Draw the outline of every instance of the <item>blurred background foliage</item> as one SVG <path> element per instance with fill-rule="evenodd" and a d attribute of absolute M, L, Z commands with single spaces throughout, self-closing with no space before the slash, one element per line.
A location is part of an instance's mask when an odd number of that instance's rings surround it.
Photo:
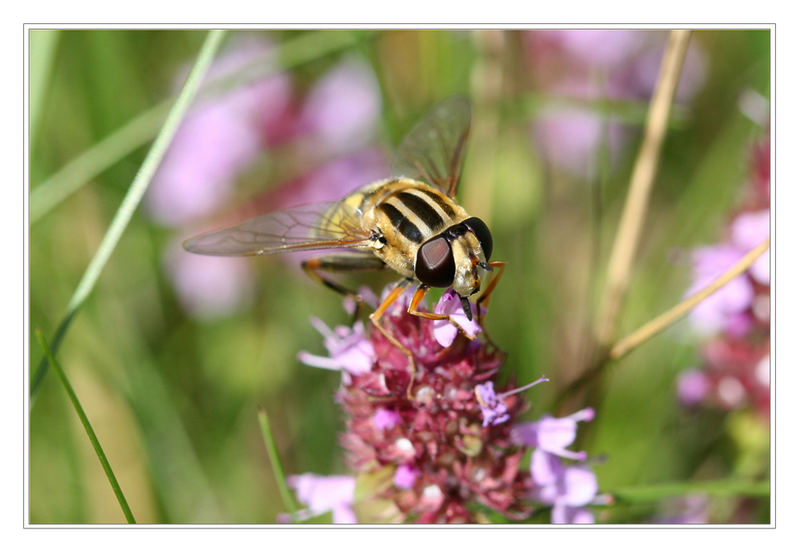
<path fill-rule="evenodd" d="M 495 239 L 495 258 L 510 262 L 487 319 L 493 337 L 508 354 L 504 375 L 523 384 L 545 374 L 555 382 L 531 390 L 532 416 L 553 410 L 555 395 L 587 361 L 588 334 L 667 32 L 663 31 L 580 31 L 578 38 L 537 31 L 231 31 L 211 73 L 230 71 L 230 77 L 198 101 L 94 290 L 67 333 L 58 355 L 90 417 L 139 523 L 271 523 L 283 509 L 259 433 L 257 407 L 267 408 L 286 472 L 346 473 L 337 441 L 342 415 L 331 399 L 341 376 L 299 364 L 297 351 L 323 352 L 321 337 L 307 322 L 312 314 L 331 325 L 348 322 L 339 297 L 305 278 L 294 259 L 212 260 L 181 254 L 176 242 L 192 233 L 276 207 L 341 197 L 348 189 L 388 174 L 388 154 L 431 103 L 453 94 L 466 94 L 474 102 L 474 120 L 460 197 L 467 211 L 488 221 Z M 206 34 L 201 31 L 32 31 L 30 180 L 34 217 L 30 230 L 30 325 L 52 336 L 77 283 L 123 197 L 164 117 L 157 108 L 176 93 Z M 731 211 L 741 202 L 750 170 L 750 148 L 767 130 L 751 105 L 769 97 L 769 31 L 719 30 L 694 32 L 664 148 L 632 284 L 619 329 L 623 335 L 679 301 L 689 282 L 688 249 L 717 241 Z M 698 363 L 697 338 L 683 322 L 615 364 L 591 393 L 599 418 L 585 427 L 581 447 L 604 460 L 596 467 L 601 491 L 690 479 L 768 478 L 768 430 L 740 412 L 727 414 L 708 407 L 687 412 L 675 398 L 677 373 Z M 32 523 L 120 523 L 123 515 L 57 378 L 47 375 L 30 412 L 30 519 Z M 129 123 L 141 117 L 139 131 L 120 136 L 67 197 L 38 215 L 37 187 L 65 187 L 71 176 L 55 172 Z M 653 521 L 663 504 L 654 500 L 609 508 L 605 522 Z M 724 495 L 711 504 L 719 520 L 730 520 L 739 505 Z M 769 521 L 768 498 L 750 505 L 749 521 Z M 29 348 L 32 369 L 42 355 L 34 340 Z M 385 277 L 362 279 L 376 288 L 387 282 Z"/>

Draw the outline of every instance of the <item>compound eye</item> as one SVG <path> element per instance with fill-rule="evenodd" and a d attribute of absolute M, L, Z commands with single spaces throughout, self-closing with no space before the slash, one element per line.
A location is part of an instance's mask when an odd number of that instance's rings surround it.
<path fill-rule="evenodd" d="M 432 239 L 421 245 L 417 253 L 415 268 L 415 275 L 423 284 L 434 287 L 447 287 L 453 283 L 455 275 L 455 263 L 450 244 L 445 238 L 440 236 Z"/>
<path fill-rule="evenodd" d="M 491 256 L 493 247 L 493 242 L 491 234 L 485 223 L 477 217 L 472 217 L 463 222 L 475 235 L 480 243 L 486 260 L 489 260 Z"/>

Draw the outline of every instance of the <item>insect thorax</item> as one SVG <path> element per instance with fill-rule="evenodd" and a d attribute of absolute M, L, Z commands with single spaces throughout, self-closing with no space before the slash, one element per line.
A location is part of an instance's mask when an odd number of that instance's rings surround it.
<path fill-rule="evenodd" d="M 375 244 L 375 253 L 394 270 L 406 277 L 414 277 L 414 262 L 419 246 L 427 240 L 468 217 L 466 211 L 447 196 L 438 190 L 419 181 L 405 178 L 399 178 L 372 184 L 353 193 L 346 201 L 351 202 L 359 202 L 364 216 L 364 224 L 381 237 Z"/>

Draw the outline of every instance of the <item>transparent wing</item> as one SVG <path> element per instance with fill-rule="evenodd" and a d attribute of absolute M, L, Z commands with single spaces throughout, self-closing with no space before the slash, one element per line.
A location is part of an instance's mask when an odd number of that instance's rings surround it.
<path fill-rule="evenodd" d="M 409 133 L 398 148 L 393 166 L 395 174 L 418 179 L 437 187 L 444 193 L 451 197 L 455 197 L 460 180 L 471 119 L 471 104 L 465 97 L 452 97 L 436 105 Z"/>
<path fill-rule="evenodd" d="M 359 210 L 342 202 L 332 202 L 306 205 L 270 213 L 247 220 L 236 226 L 209 233 L 187 240 L 183 245 L 186 250 L 198 254 L 222 256 L 243 256 L 336 248 L 353 248 L 367 245 L 370 237 L 369 232 L 362 229 L 360 225 L 361 215 Z"/>

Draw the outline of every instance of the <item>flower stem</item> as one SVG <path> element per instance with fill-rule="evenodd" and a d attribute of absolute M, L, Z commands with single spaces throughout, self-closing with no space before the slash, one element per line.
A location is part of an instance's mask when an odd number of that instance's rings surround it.
<path fill-rule="evenodd" d="M 685 315 L 702 301 L 724 286 L 729 282 L 743 273 L 762 255 L 768 250 L 770 242 L 769 238 L 748 253 L 732 267 L 706 287 L 649 322 L 621 340 L 612 347 L 608 357 L 613 360 L 621 358 L 631 350 L 649 339 Z"/>
<path fill-rule="evenodd" d="M 649 502 L 656 501 L 669 497 L 683 496 L 690 494 L 706 494 L 720 496 L 768 497 L 770 493 L 770 485 L 769 481 L 756 482 L 744 481 L 718 480 L 720 481 L 690 482 L 677 482 L 625 487 L 608 492 L 616 499 L 625 502 Z"/>
<path fill-rule="evenodd" d="M 615 344 L 612 348 L 600 352 L 595 362 L 578 378 L 571 383 L 560 393 L 556 404 L 559 405 L 600 375 L 609 360 L 617 360 L 671 325 L 708 297 L 748 269 L 769 247 L 769 238 L 749 252 L 732 267 L 706 287 L 691 296 L 644 325 Z"/>
<path fill-rule="evenodd" d="M 226 30 L 210 30 L 196 61 L 175 103 L 151 148 L 135 177 L 105 234 L 94 256 L 87 267 L 68 305 L 66 314 L 59 325 L 53 347 L 55 353 L 71 320 L 93 289 L 98 278 L 140 202 L 174 135 L 197 91 L 204 75 L 221 43 Z M 31 385 L 31 397 L 34 397 L 47 371 L 48 361 L 46 356 L 38 366 Z"/>
<path fill-rule="evenodd" d="M 258 419 L 261 429 L 265 445 L 271 464 L 276 482 L 285 507 L 289 514 L 290 520 L 295 523 L 295 514 L 297 510 L 286 482 L 285 474 L 283 470 L 274 440 L 266 411 L 263 407 L 258 410 Z"/>
<path fill-rule="evenodd" d="M 95 433 L 81 404 L 65 373 L 54 357 L 53 353 L 47 343 L 41 330 L 36 329 L 35 333 L 45 356 L 49 361 L 61 381 L 95 451 L 128 523 L 135 524 L 135 519 L 118 482 Z"/>
<path fill-rule="evenodd" d="M 628 192 L 610 257 L 605 288 L 595 327 L 595 339 L 601 349 L 607 347 L 613 339 L 620 310 L 628 288 L 634 258 L 641 234 L 651 190 L 659 160 L 661 147 L 666 131 L 672 102 L 675 94 L 690 36 L 690 30 L 672 30 L 664 56 L 657 84 L 650 105 L 644 131 L 644 137 L 632 173 Z"/>

